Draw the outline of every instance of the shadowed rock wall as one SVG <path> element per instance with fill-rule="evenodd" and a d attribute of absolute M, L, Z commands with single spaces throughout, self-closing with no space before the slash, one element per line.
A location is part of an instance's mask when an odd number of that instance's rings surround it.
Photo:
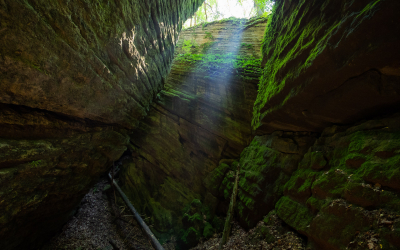
<path fill-rule="evenodd" d="M 258 129 L 259 133 L 270 133 L 276 130 L 321 132 L 324 128 L 333 124 L 347 124 L 385 113 L 389 114 L 399 110 L 400 104 L 400 51 L 398 47 L 400 40 L 400 26 L 397 21 L 400 3 L 394 0 L 344 1 L 325 0 L 316 2 L 312 1 L 283 1 L 276 1 L 273 14 L 263 42 L 263 63 L 264 67 L 258 96 L 254 108 L 253 127 Z"/>
<path fill-rule="evenodd" d="M 1 89 L 0 103 L 19 105 L 42 109 L 76 117 L 111 123 L 117 123 L 129 128 L 133 127 L 140 118 L 144 117 L 151 101 L 161 89 L 170 66 L 177 37 L 183 21 L 190 16 L 201 1 L 178 0 L 174 1 L 89 1 L 70 1 L 66 3 L 55 1 L 24 1 L 3 1 L 0 5 L 2 12 L 0 52 L 0 71 Z"/>
<path fill-rule="evenodd" d="M 34 249 L 57 231 L 73 213 L 80 200 L 102 173 L 126 151 L 129 140 L 127 129 L 135 128 L 139 119 L 145 116 L 153 99 L 162 88 L 172 60 L 174 49 L 182 24 L 203 2 L 198 0 L 140 1 L 43 1 L 13 0 L 0 2 L 0 215 L 0 249 Z"/>

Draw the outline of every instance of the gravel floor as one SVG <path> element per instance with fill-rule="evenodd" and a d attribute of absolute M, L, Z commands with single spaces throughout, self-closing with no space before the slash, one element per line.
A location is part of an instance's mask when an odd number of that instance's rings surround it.
<path fill-rule="evenodd" d="M 96 250 L 129 249 L 142 250 L 153 249 L 150 243 L 137 224 L 126 205 L 117 197 L 117 205 L 115 204 L 114 193 L 105 176 L 96 184 L 82 200 L 79 210 L 63 228 L 61 232 L 51 239 L 41 250 L 63 249 L 74 250 Z"/>

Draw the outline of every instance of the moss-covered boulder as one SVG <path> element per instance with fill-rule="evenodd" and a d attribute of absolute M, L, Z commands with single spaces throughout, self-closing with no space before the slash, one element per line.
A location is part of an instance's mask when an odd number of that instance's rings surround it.
<path fill-rule="evenodd" d="M 400 247 L 400 229 L 397 224 L 400 219 L 400 167 L 400 114 L 383 119 L 373 120 L 351 127 L 340 127 L 336 126 L 326 129 L 322 135 L 308 151 L 300 163 L 298 169 L 284 186 L 284 196 L 276 203 L 276 210 L 279 217 L 299 232 L 307 236 L 311 245 L 319 249 L 344 249 L 348 247 L 352 249 L 359 247 L 366 249 L 395 249 Z"/>
<path fill-rule="evenodd" d="M 245 148 L 241 154 L 239 162 L 241 170 L 238 193 L 237 206 L 237 213 L 240 224 L 244 227 L 248 229 L 253 227 L 269 212 L 274 209 L 276 203 L 283 195 L 283 186 L 289 180 L 291 175 L 296 169 L 304 153 L 315 140 L 314 134 L 306 133 L 292 133 L 276 132 L 271 135 L 260 136 L 256 136 L 248 147 Z M 220 195 L 227 205 L 229 203 L 234 177 L 234 171 L 228 171 L 223 180 L 220 186 Z M 236 165 L 232 168 L 235 169 Z"/>

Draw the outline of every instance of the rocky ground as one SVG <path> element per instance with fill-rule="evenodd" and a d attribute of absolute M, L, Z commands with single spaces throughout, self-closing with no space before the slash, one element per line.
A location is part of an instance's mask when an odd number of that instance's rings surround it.
<path fill-rule="evenodd" d="M 304 239 L 299 236 L 298 234 L 293 232 L 288 228 L 284 224 L 275 214 L 271 214 L 258 223 L 256 227 L 247 232 L 236 223 L 238 222 L 233 222 L 232 230 L 232 234 L 227 243 L 222 248 L 226 250 L 240 250 L 244 249 L 249 250 L 284 250 L 288 249 L 295 250 L 306 249 Z M 213 249 L 215 250 L 219 248 L 219 243 L 221 238 L 221 234 L 215 234 L 213 238 L 201 243 L 190 250 L 209 250 Z"/>
<path fill-rule="evenodd" d="M 62 249 L 71 250 L 97 250 L 128 249 L 142 250 L 153 249 L 146 237 L 142 232 L 130 212 L 117 193 L 114 195 L 113 189 L 110 186 L 107 178 L 103 177 L 89 192 L 82 200 L 79 209 L 73 217 L 53 239 L 41 249 L 44 250 Z M 274 213 L 258 223 L 255 228 L 247 232 L 236 223 L 238 222 L 233 222 L 232 235 L 222 249 L 272 249 L 276 250 L 285 249 L 305 249 L 305 243 L 302 238 L 285 227 L 280 219 Z M 215 235 L 210 239 L 201 243 L 191 250 L 218 249 L 221 235 L 221 233 Z M 167 250 L 175 249 L 175 241 L 171 239 L 170 243 L 163 246 Z M 115 196 L 117 200 L 115 203 Z"/>
<path fill-rule="evenodd" d="M 119 196 L 110 186 L 107 178 L 103 177 L 89 192 L 82 200 L 77 212 L 56 236 L 41 249 L 44 250 L 62 249 L 73 250 L 98 250 L 129 249 L 142 250 L 153 249 L 150 243 L 137 224 L 129 210 Z M 305 238 L 294 232 L 272 211 L 254 228 L 247 232 L 234 221 L 233 223 L 231 236 L 228 241 L 222 248 L 226 250 L 237 249 L 256 250 L 307 250 Z M 379 233 L 373 230 L 357 234 L 353 241 L 348 245 L 347 249 L 382 249 Z M 393 223 L 399 219 L 399 215 L 380 210 L 363 211 L 381 227 L 393 228 Z M 218 249 L 222 233 L 216 233 L 213 237 L 205 241 L 201 240 L 199 244 L 190 250 L 205 250 Z M 173 238 L 168 243 L 163 245 L 166 250 L 175 250 L 176 242 Z M 333 203 L 342 203 L 339 199 Z"/>
<path fill-rule="evenodd" d="M 142 250 L 153 249 L 150 243 L 137 224 L 129 210 L 123 202 L 116 191 L 117 202 L 115 202 L 114 193 L 106 177 L 103 177 L 89 192 L 82 200 L 79 208 L 77 212 L 72 218 L 52 240 L 41 249 L 44 250 L 63 249 L 78 250 L 96 250 L 129 249 Z"/>
<path fill-rule="evenodd" d="M 153 249 L 146 237 L 143 233 L 130 212 L 117 193 L 114 195 L 113 189 L 110 186 L 107 178 L 103 177 L 89 192 L 82 200 L 78 210 L 72 218 L 54 238 L 41 249 L 44 250 L 62 249 L 71 250 L 96 250 L 129 249 L 142 250 Z M 305 242 L 300 236 L 290 231 L 276 215 L 274 214 L 268 216 L 253 229 L 247 232 L 235 222 L 233 222 L 232 235 L 222 249 L 272 249 L 276 250 L 285 249 L 305 249 Z M 221 233 L 214 235 L 211 239 L 201 242 L 191 250 L 218 249 L 221 235 Z M 172 240 L 163 246 L 167 250 L 175 249 L 175 241 Z"/>

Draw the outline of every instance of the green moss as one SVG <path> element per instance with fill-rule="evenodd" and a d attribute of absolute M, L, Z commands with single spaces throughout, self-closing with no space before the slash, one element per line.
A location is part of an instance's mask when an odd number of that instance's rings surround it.
<path fill-rule="evenodd" d="M 183 210 L 182 223 L 182 229 L 179 234 L 180 242 L 180 248 L 187 249 L 193 247 L 199 240 L 201 236 L 207 238 L 212 236 L 215 232 L 213 225 L 218 226 L 218 218 L 210 213 L 210 209 L 205 205 L 198 199 L 194 199 L 193 201 L 187 204 Z M 212 221 L 212 223 L 209 222 Z"/>
<path fill-rule="evenodd" d="M 318 151 L 314 152 L 311 152 L 311 156 L 310 154 L 311 160 L 311 167 L 316 169 L 325 168 L 323 167 L 327 166 L 327 162 L 322 152 Z"/>
<path fill-rule="evenodd" d="M 303 232 L 307 231 L 307 228 L 310 224 L 313 218 L 312 214 L 309 211 L 306 207 L 294 201 L 287 197 L 282 197 L 277 203 L 275 208 L 278 215 L 281 218 L 292 227 L 298 231 Z"/>
<path fill-rule="evenodd" d="M 182 234 L 181 239 L 186 245 L 190 246 L 194 246 L 196 243 L 198 239 L 201 235 L 195 228 L 191 227 L 189 229 L 184 231 L 183 236 Z"/>
<path fill-rule="evenodd" d="M 30 163 L 32 167 L 36 167 L 39 166 L 39 163 L 40 165 L 42 161 L 40 160 L 36 160 L 38 161 L 33 161 Z"/>
<path fill-rule="evenodd" d="M 333 0 L 329 0 L 318 2 L 301 0 L 297 2 L 289 1 L 280 1 L 275 4 L 271 16 L 269 17 L 262 45 L 262 52 L 267 61 L 260 80 L 257 98 L 254 104 L 252 125 L 254 130 L 261 125 L 261 121 L 267 114 L 280 108 L 291 98 L 301 92 L 311 78 L 285 92 L 285 96 L 280 98 L 280 102 L 273 106 L 267 104 L 271 99 L 281 93 L 285 89 L 286 82 L 290 82 L 297 78 L 311 66 L 316 58 L 324 51 L 329 44 L 333 36 L 341 27 L 343 16 L 353 20 L 352 27 L 349 32 L 357 26 L 370 13 L 376 9 L 378 1 L 370 1 L 364 5 L 363 10 L 356 16 L 352 13 L 342 13 L 342 18 L 334 18 L 329 15 L 315 15 L 310 19 L 310 12 L 314 12 L 319 11 L 321 14 L 335 2 Z M 300 61 L 299 58 L 305 58 Z"/>
<path fill-rule="evenodd" d="M 286 192 L 293 193 L 302 192 L 306 190 L 311 189 L 311 187 L 317 173 L 311 170 L 296 170 L 298 171 L 294 172 L 289 181 L 285 184 L 284 189 L 288 191 Z"/>
<path fill-rule="evenodd" d="M 209 48 L 211 48 L 217 43 L 213 41 L 209 41 L 209 42 L 204 43 L 201 45 L 200 46 L 202 52 L 205 53 L 211 49 Z"/>
<path fill-rule="evenodd" d="M 313 196 L 309 197 L 306 202 L 307 207 L 309 207 L 311 211 L 311 212 L 316 213 L 320 211 L 323 206 L 327 203 L 327 200 L 322 200 L 317 198 Z"/>
<path fill-rule="evenodd" d="M 204 38 L 208 39 L 206 38 L 208 38 L 212 40 L 214 40 L 215 39 L 211 32 L 207 32 L 206 30 L 205 34 L 206 34 Z"/>
<path fill-rule="evenodd" d="M 319 175 L 313 183 L 312 185 L 312 189 L 316 189 L 321 191 L 318 193 L 324 197 L 321 197 L 322 198 L 330 197 L 331 198 L 340 198 L 344 192 L 348 176 L 345 172 L 338 170 L 332 169 L 327 172 Z"/>
<path fill-rule="evenodd" d="M 187 53 L 185 54 L 180 54 L 174 59 L 178 62 L 189 66 L 191 67 L 187 67 L 189 71 L 194 72 L 208 76 L 219 74 L 231 74 L 233 69 L 237 76 L 243 75 L 252 78 L 257 78 L 261 71 L 261 59 L 258 59 L 252 56 L 246 56 L 234 55 L 233 53 L 221 54 L 214 53 L 204 54 L 193 54 Z"/>
<path fill-rule="evenodd" d="M 240 46 L 243 48 L 249 49 L 253 49 L 254 46 L 251 44 L 243 43 L 242 42 Z"/>
<path fill-rule="evenodd" d="M 214 196 L 218 196 L 219 190 L 220 187 L 225 175 L 229 168 L 228 164 L 222 163 L 210 173 L 206 177 L 203 182 L 208 191 L 212 193 Z"/>
<path fill-rule="evenodd" d="M 203 237 L 207 239 L 208 238 L 212 237 L 215 232 L 215 230 L 211 224 L 207 222 L 205 225 L 203 232 Z"/>

